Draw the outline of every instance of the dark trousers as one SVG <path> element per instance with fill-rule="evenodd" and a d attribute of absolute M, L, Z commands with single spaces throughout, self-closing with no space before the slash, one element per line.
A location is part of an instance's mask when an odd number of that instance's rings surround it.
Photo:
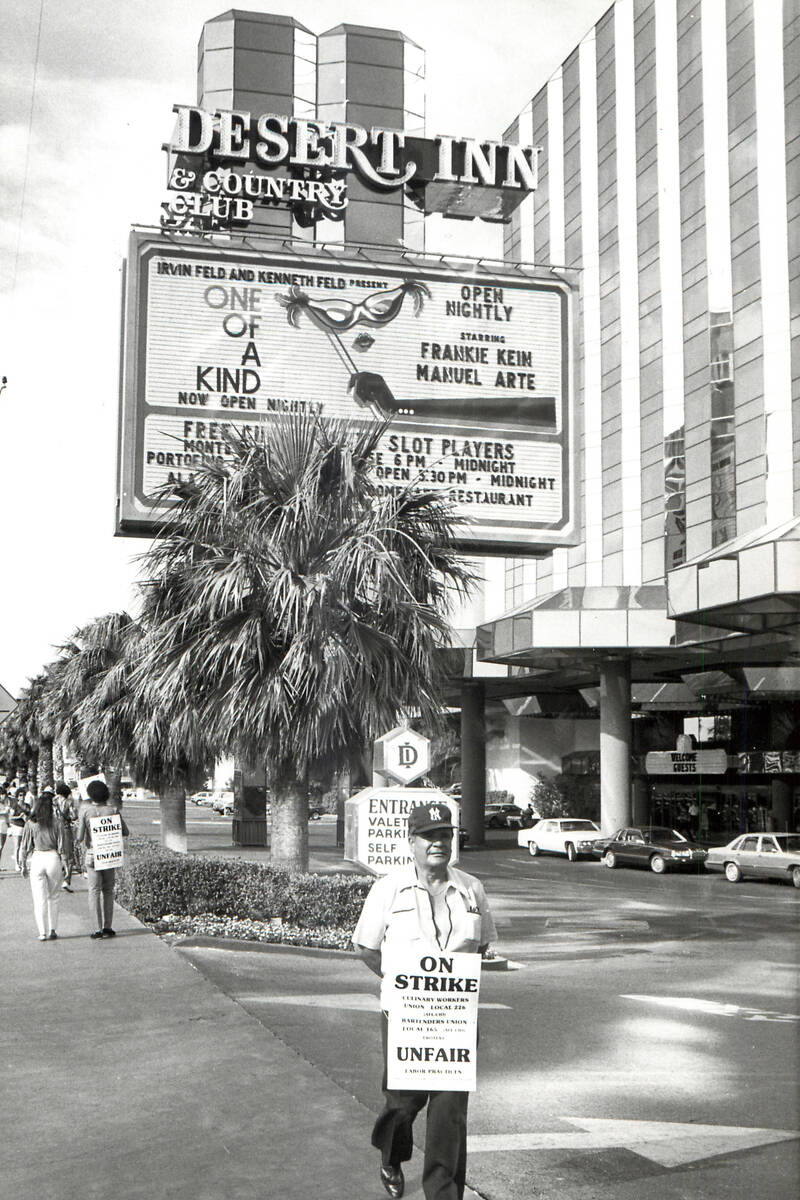
<path fill-rule="evenodd" d="M 384 1015 L 382 1019 L 382 1040 L 384 1057 L 383 1088 L 386 1103 L 373 1128 L 372 1145 L 380 1151 L 383 1165 L 396 1167 L 411 1158 L 413 1147 L 413 1123 L 416 1115 L 428 1104 L 427 1127 L 423 1169 L 423 1189 L 426 1200 L 462 1200 L 465 1185 L 468 1092 L 447 1091 L 430 1092 L 418 1091 L 394 1091 L 387 1088 L 387 1021 Z"/>

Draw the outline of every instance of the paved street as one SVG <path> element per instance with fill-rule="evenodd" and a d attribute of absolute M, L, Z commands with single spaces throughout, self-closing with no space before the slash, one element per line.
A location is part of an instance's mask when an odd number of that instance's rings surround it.
<path fill-rule="evenodd" d="M 720 875 L 666 876 L 527 855 L 503 832 L 491 833 L 487 849 L 464 854 L 462 865 L 485 880 L 499 925 L 499 950 L 511 959 L 510 971 L 483 973 L 479 1089 L 471 1104 L 469 1182 L 480 1194 L 501 1200 L 562 1194 L 577 1197 L 688 1197 L 795 1197 L 800 1179 L 800 1103 L 797 1081 L 800 1017 L 797 932 L 800 892 L 777 884 L 729 885 Z M 195 945 L 180 950 L 211 982 L 365 1107 L 364 1138 L 378 1101 L 379 1043 L 373 979 L 360 963 L 344 955 L 316 955 Z M 225 842 L 229 822 L 190 808 L 190 843 Z M 337 862 L 332 821 L 311 825 L 312 861 L 330 867 Z M 125 804 L 132 826 L 157 818 L 157 810 Z"/>

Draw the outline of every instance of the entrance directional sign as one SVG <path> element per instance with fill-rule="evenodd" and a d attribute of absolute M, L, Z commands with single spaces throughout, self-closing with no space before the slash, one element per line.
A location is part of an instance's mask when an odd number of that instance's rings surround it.
<path fill-rule="evenodd" d="M 420 804 L 440 803 L 450 810 L 456 829 L 450 863 L 458 862 L 458 841 L 459 805 L 443 792 L 431 788 L 377 787 L 364 789 L 345 802 L 345 858 L 378 875 L 384 875 L 391 869 L 411 861 L 407 832 L 408 815 L 412 808 Z"/>

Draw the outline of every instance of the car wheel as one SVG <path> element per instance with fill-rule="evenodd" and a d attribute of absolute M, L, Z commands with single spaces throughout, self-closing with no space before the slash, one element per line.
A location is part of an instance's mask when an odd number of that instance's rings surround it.
<path fill-rule="evenodd" d="M 650 861 L 650 867 L 653 872 L 657 874 L 663 874 L 666 870 L 666 863 L 664 857 L 659 854 L 655 854 Z"/>
<path fill-rule="evenodd" d="M 617 866 L 617 858 L 615 853 L 611 850 L 607 850 L 604 854 L 602 860 L 605 866 L 612 869 Z"/>
<path fill-rule="evenodd" d="M 738 864 L 732 861 L 728 861 L 725 865 L 724 871 L 726 879 L 732 883 L 738 883 L 742 877 L 742 873 Z"/>
<path fill-rule="evenodd" d="M 574 846 L 571 842 L 566 844 L 566 854 L 569 862 L 576 862 L 578 855 Z"/>
<path fill-rule="evenodd" d="M 534 857 L 538 855 L 539 851 L 538 844 L 534 841 L 529 841 L 528 846 L 529 854 Z"/>
<path fill-rule="evenodd" d="M 800 866 L 796 866 L 792 868 L 791 877 L 792 883 L 794 887 L 800 889 Z"/>

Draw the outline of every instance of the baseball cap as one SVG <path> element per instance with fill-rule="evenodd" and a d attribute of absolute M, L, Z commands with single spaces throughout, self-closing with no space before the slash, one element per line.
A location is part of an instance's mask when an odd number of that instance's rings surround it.
<path fill-rule="evenodd" d="M 418 805 L 412 808 L 408 818 L 408 832 L 410 836 L 438 829 L 453 829 L 451 809 L 444 803 L 429 803 Z"/>

